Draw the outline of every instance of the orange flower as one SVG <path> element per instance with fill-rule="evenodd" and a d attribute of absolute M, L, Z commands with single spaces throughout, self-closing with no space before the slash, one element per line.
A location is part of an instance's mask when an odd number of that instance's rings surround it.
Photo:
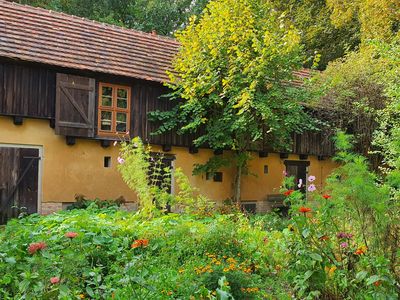
<path fill-rule="evenodd" d="M 138 239 L 140 240 L 136 240 L 132 243 L 131 248 L 133 249 L 143 246 L 143 247 L 147 247 L 149 243 L 149 240 L 147 239 Z"/>
<path fill-rule="evenodd" d="M 303 206 L 299 208 L 299 212 L 304 213 L 306 213 L 311 212 L 311 208 L 305 207 L 303 207 Z"/>
<path fill-rule="evenodd" d="M 295 191 L 291 189 L 289 190 L 288 190 L 282 194 L 286 195 L 284 196 L 289 196 Z"/>
<path fill-rule="evenodd" d="M 366 253 L 367 249 L 367 248 L 366 246 L 362 246 L 358 248 L 357 249 L 354 253 L 356 255 L 362 255 Z"/>

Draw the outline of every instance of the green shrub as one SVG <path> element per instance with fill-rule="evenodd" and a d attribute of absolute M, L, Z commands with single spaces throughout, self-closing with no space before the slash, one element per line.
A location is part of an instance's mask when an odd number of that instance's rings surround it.
<path fill-rule="evenodd" d="M 201 218 L 197 216 L 171 214 L 150 219 L 145 218 L 139 213 L 130 213 L 113 208 L 99 209 L 92 206 L 87 209 L 66 211 L 47 216 L 32 215 L 23 219 L 10 221 L 4 230 L 0 232 L 0 242 L 2 246 L 0 250 L 0 299 L 79 299 L 84 297 L 89 299 L 165 299 L 176 298 L 185 299 L 216 298 L 220 295 L 232 295 L 237 299 L 259 299 L 262 292 L 263 276 L 261 269 L 267 264 L 268 258 L 262 250 L 264 232 L 253 227 L 241 216 L 227 215 Z M 60 279 L 58 283 L 51 283 L 52 278 Z M 221 287 L 221 278 L 225 278 Z"/>
<path fill-rule="evenodd" d="M 298 191 L 289 190 L 285 192 L 291 205 L 291 222 L 288 234 L 286 251 L 290 252 L 290 257 L 286 264 L 287 272 L 283 275 L 287 280 L 292 281 L 298 297 L 304 299 L 314 299 L 318 297 L 325 299 L 397 299 L 399 295 L 397 287 L 399 250 L 398 239 L 387 238 L 398 229 L 399 215 L 398 200 L 394 199 L 389 186 L 382 182 L 377 175 L 370 171 L 367 161 L 364 157 L 350 153 L 351 144 L 346 136 L 340 133 L 337 138 L 338 152 L 336 159 L 343 164 L 330 175 L 325 191 L 317 191 L 313 185 L 314 176 L 309 177 L 307 197 Z"/>

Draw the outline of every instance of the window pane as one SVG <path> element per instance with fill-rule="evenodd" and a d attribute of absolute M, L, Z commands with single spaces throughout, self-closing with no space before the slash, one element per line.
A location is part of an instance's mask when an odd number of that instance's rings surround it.
<path fill-rule="evenodd" d="M 112 113 L 107 111 L 101 111 L 101 130 L 106 131 L 111 131 L 112 129 Z"/>
<path fill-rule="evenodd" d="M 127 119 L 127 114 L 125 113 L 117 113 L 117 121 L 116 128 L 117 132 L 127 132 L 127 123 L 126 125 Z"/>
<path fill-rule="evenodd" d="M 127 99 L 128 91 L 125 89 L 118 89 L 117 93 L 117 97 L 120 98 L 122 98 Z"/>
<path fill-rule="evenodd" d="M 127 127 L 126 123 L 118 122 L 117 121 L 116 131 L 119 132 L 125 132 L 123 133 L 127 132 Z"/>
<path fill-rule="evenodd" d="M 112 97 L 103 96 L 102 99 L 102 106 L 106 106 L 111 107 L 112 105 Z"/>
<path fill-rule="evenodd" d="M 102 95 L 105 96 L 112 97 L 112 87 L 103 86 L 102 89 Z"/>
<path fill-rule="evenodd" d="M 102 89 L 102 106 L 106 106 L 111 107 L 112 105 L 112 87 L 107 87 L 103 86 Z"/>
<path fill-rule="evenodd" d="M 127 114 L 125 113 L 117 113 L 117 122 L 124 122 L 126 123 L 127 118 Z"/>
<path fill-rule="evenodd" d="M 127 107 L 127 99 L 119 98 L 117 98 L 117 106 L 118 108 L 122 108 L 126 109 Z"/>

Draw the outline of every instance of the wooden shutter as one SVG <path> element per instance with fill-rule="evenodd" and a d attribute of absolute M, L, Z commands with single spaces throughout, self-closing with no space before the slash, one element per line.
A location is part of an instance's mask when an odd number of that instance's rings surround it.
<path fill-rule="evenodd" d="M 94 137 L 95 111 L 95 79 L 73 75 L 57 73 L 56 105 L 56 113 L 55 126 L 56 134 L 67 136 L 82 137 Z"/>

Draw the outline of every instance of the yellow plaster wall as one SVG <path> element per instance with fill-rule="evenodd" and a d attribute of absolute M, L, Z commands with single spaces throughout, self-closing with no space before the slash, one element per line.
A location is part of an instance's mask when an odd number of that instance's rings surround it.
<path fill-rule="evenodd" d="M 253 154 L 252 159 L 249 164 L 249 169 L 251 174 L 243 177 L 242 197 L 243 201 L 247 201 L 266 200 L 266 196 L 272 194 L 279 194 L 279 189 L 284 177 L 285 166 L 284 163 L 285 160 L 299 160 L 298 155 L 291 155 L 286 159 L 281 159 L 277 153 L 269 153 L 268 157 L 263 158 L 259 158 L 257 154 Z M 316 176 L 315 184 L 317 189 L 321 189 L 326 178 L 337 165 L 331 160 L 327 160 L 319 161 L 316 156 L 309 156 L 307 160 L 310 161 L 309 172 L 307 174 Z M 264 166 L 268 165 L 268 173 L 264 175 Z"/>
<path fill-rule="evenodd" d="M 136 195 L 126 185 L 122 180 L 117 170 L 118 147 L 101 148 L 99 141 L 77 139 L 75 146 L 66 146 L 65 137 L 56 135 L 53 129 L 49 127 L 49 122 L 44 120 L 24 119 L 23 125 L 19 126 L 14 125 L 11 118 L 5 117 L 0 117 L 0 144 L 12 144 L 42 146 L 43 152 L 42 202 L 72 202 L 75 194 L 79 193 L 91 198 L 114 199 L 122 195 L 129 201 L 136 201 Z M 250 171 L 258 176 L 243 176 L 242 195 L 243 200 L 264 200 L 266 195 L 279 193 L 279 187 L 283 178 L 284 160 L 280 159 L 278 154 L 271 154 L 266 158 L 259 158 L 256 153 L 250 163 Z M 215 182 L 211 180 L 207 180 L 202 176 L 191 176 L 193 164 L 206 162 L 213 154 L 211 150 L 202 149 L 196 154 L 190 154 L 187 148 L 173 147 L 170 154 L 176 154 L 175 167 L 181 167 L 185 174 L 189 176 L 190 182 L 195 186 L 199 188 L 201 193 L 213 200 L 219 201 L 231 197 L 233 173 L 231 169 L 223 170 L 223 182 Z M 326 175 L 335 167 L 334 163 L 328 160 L 319 162 L 315 157 L 310 157 L 310 174 L 317 176 L 317 185 L 321 185 Z M 111 156 L 111 168 L 104 168 L 104 156 Z M 264 175 L 264 165 L 268 165 L 269 173 Z M 298 160 L 298 155 L 291 155 L 289 159 Z M 158 151 L 159 147 L 155 146 L 153 150 Z M 225 151 L 223 155 L 230 155 Z"/>

